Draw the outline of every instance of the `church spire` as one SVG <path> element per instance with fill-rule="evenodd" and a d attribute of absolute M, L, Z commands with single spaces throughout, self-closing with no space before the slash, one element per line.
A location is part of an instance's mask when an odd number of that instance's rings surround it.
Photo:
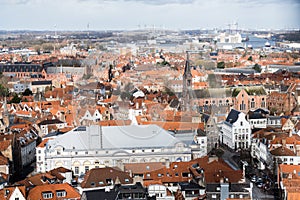
<path fill-rule="evenodd" d="M 184 76 L 190 76 L 191 74 L 190 66 L 189 59 L 189 54 L 187 50 L 186 55 L 186 60 L 184 72 Z"/>
<path fill-rule="evenodd" d="M 182 99 L 182 110 L 187 111 L 191 110 L 190 109 L 190 103 L 192 88 L 192 76 L 190 66 L 189 56 L 189 52 L 187 50 L 186 55 L 186 62 L 184 70 L 183 78 L 183 82 Z"/>

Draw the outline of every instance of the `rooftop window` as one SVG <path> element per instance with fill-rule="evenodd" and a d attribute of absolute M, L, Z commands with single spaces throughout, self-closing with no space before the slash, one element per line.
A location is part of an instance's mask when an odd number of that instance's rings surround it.
<path fill-rule="evenodd" d="M 59 197 L 65 197 L 66 195 L 66 191 L 64 190 L 60 190 L 56 191 L 56 196 Z"/>
<path fill-rule="evenodd" d="M 42 193 L 43 198 L 45 199 L 49 199 L 53 198 L 53 193 L 51 192 L 46 192 Z"/>

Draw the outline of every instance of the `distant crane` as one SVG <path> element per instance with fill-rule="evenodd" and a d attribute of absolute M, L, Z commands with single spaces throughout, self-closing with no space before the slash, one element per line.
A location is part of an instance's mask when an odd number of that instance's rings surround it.
<path fill-rule="evenodd" d="M 87 23 L 87 35 L 89 39 L 89 23 Z"/>
<path fill-rule="evenodd" d="M 54 53 L 56 50 L 56 43 L 58 42 L 57 39 L 57 26 L 55 23 L 54 28 L 55 35 L 54 36 L 55 40 L 54 47 Z"/>
<path fill-rule="evenodd" d="M 225 24 L 228 26 L 228 30 L 231 35 L 233 29 L 234 30 L 235 30 L 237 34 L 238 28 L 238 24 L 239 23 L 235 22 L 233 23 Z"/>

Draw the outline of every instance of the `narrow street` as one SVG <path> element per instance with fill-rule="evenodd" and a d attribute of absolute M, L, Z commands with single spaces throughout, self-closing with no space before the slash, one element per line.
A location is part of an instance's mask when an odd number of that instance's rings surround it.
<path fill-rule="evenodd" d="M 235 152 L 229 150 L 225 147 L 220 146 L 219 148 L 223 151 L 224 151 L 224 154 L 222 155 L 222 159 L 229 165 L 234 169 L 236 170 L 240 170 L 240 167 L 238 163 L 237 164 L 233 158 L 235 156 L 239 156 L 239 153 Z M 275 199 L 274 195 L 267 194 L 270 193 L 265 191 L 257 187 L 255 183 L 253 183 L 253 187 L 252 194 L 253 200 L 273 200 Z M 246 181 L 249 182 L 251 181 L 247 178 Z"/>

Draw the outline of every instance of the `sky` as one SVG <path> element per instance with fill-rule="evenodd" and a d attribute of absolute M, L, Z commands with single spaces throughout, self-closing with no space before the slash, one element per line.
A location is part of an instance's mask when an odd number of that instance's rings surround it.
<path fill-rule="evenodd" d="M 300 0 L 0 0 L 1 11 L 0 30 L 78 30 L 82 31 L 89 30 L 132 30 L 148 28 L 179 30 L 195 29 L 228 28 L 228 24 L 237 23 L 239 28 L 248 29 L 281 29 L 300 28 Z"/>

